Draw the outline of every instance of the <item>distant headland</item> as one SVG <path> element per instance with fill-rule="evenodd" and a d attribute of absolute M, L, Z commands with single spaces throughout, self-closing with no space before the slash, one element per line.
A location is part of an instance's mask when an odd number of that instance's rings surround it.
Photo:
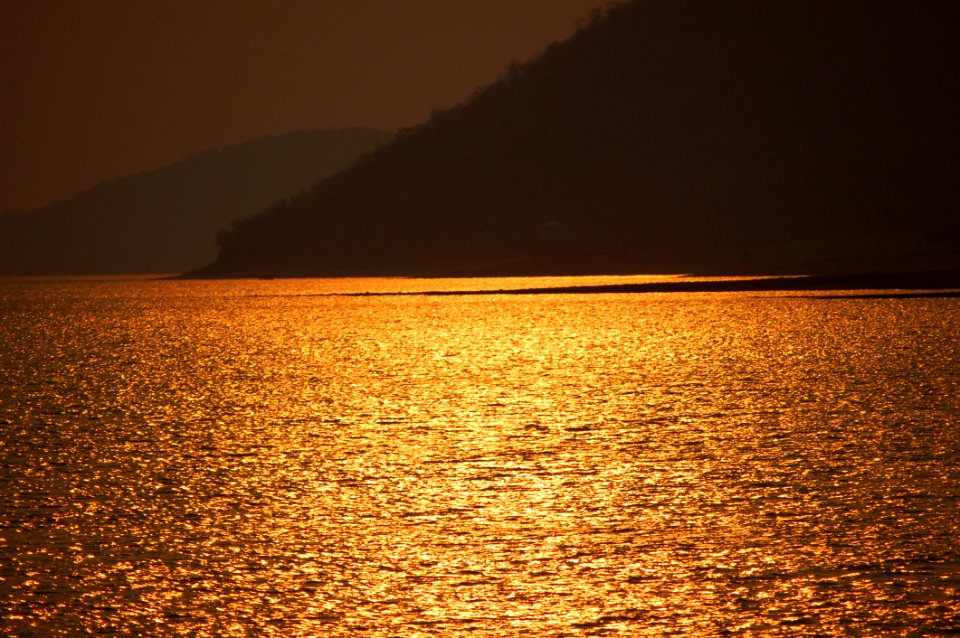
<path fill-rule="evenodd" d="M 198 153 L 165 167 L 135 175 L 110 180 L 67 200 L 36 210 L 0 215 L 0 275 L 57 275 L 175 273 L 201 266 L 216 257 L 216 234 L 220 227 L 258 212 L 280 198 L 287 197 L 344 168 L 393 136 L 387 132 L 364 127 L 338 130 L 305 131 L 255 140 L 234 146 Z"/>
<path fill-rule="evenodd" d="M 960 166 L 958 40 L 953 30 L 960 21 L 960 3 L 917 3 L 904 0 L 690 0 L 637 0 L 612 5 L 565 42 L 554 44 L 537 58 L 508 68 L 501 79 L 452 109 L 440 111 L 344 171 L 221 232 L 218 259 L 189 275 L 196 277 L 391 275 L 423 276 L 697 272 L 707 274 L 814 274 L 936 270 L 960 268 Z"/>

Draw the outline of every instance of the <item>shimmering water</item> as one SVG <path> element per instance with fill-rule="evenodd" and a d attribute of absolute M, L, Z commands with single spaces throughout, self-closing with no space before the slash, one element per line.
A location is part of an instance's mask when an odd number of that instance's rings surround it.
<path fill-rule="evenodd" d="M 438 287 L 435 282 L 313 280 L 216 282 L 78 281 L 0 281 L 0 635 L 301 635 L 940 635 L 960 632 L 960 302 L 956 299 L 827 299 L 735 294 L 574 295 L 461 297 L 341 297 L 323 292 Z M 459 285 L 513 287 L 475 281 Z"/>

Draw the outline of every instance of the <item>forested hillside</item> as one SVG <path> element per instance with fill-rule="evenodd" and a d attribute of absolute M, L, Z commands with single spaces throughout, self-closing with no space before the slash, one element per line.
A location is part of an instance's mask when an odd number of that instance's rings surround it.
<path fill-rule="evenodd" d="M 550 46 L 539 58 L 508 68 L 501 80 L 395 139 L 347 171 L 318 183 L 313 189 L 236 224 L 220 236 L 220 258 L 198 274 L 210 276 L 282 275 L 650 272 L 758 273 L 930 268 L 957 264 L 960 241 L 957 108 L 959 3 L 884 0 L 634 0 L 597 15 L 570 40 Z"/>

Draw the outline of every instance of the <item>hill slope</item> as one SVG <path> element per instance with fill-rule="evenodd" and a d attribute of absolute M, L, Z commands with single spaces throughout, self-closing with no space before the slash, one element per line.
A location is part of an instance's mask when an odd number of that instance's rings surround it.
<path fill-rule="evenodd" d="M 958 49 L 952 30 L 960 15 L 960 3 L 913 3 L 906 0 L 637 0 L 610 8 L 566 42 L 553 45 L 536 60 L 510 68 L 502 80 L 399 137 L 347 171 L 322 182 L 311 191 L 235 225 L 221 236 L 221 257 L 198 274 L 210 276 L 272 275 L 650 272 L 811 272 L 940 267 L 960 262 L 957 131 Z"/>
<path fill-rule="evenodd" d="M 294 194 L 317 180 L 347 167 L 360 156 L 391 137 L 383 131 L 362 128 L 333 131 L 301 132 L 249 142 L 238 146 L 197 154 L 161 169 L 105 182 L 68 200 L 34 211 L 8 214 L 0 218 L 0 274 L 65 274 L 174 273 L 201 266 L 216 257 L 216 231 L 230 222 L 258 212 L 280 198 Z"/>

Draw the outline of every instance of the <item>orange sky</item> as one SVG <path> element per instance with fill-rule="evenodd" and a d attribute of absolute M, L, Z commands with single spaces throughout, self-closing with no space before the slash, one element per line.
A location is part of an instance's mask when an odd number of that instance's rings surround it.
<path fill-rule="evenodd" d="M 593 8 L 606 5 L 608 0 L 87 0 L 32 0 L 0 3 L 0 144 L 0 211 L 35 207 L 68 196 L 101 180 L 157 167 L 199 150 L 293 130 L 364 125 L 392 128 L 414 124 L 426 118 L 431 110 L 458 102 L 479 86 L 491 82 L 511 60 L 531 58 L 551 42 L 567 37 Z"/>

